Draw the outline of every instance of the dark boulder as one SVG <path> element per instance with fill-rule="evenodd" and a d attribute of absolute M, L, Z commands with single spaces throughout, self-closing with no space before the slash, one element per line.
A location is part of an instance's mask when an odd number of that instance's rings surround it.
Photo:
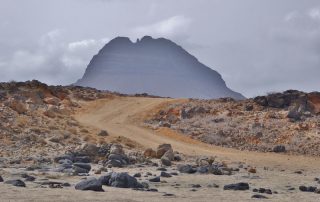
<path fill-rule="evenodd" d="M 160 182 L 160 176 L 155 177 L 148 180 L 151 182 Z"/>
<path fill-rule="evenodd" d="M 168 178 L 172 177 L 172 175 L 163 171 L 162 171 L 160 175 L 162 177 Z"/>
<path fill-rule="evenodd" d="M 106 175 L 102 176 L 98 179 L 102 185 L 110 186 L 110 183 L 109 183 L 112 173 L 112 172 L 108 173 Z"/>
<path fill-rule="evenodd" d="M 1 175 L 0 177 L 0 182 L 3 182 L 4 181 Z"/>
<path fill-rule="evenodd" d="M 170 150 L 172 151 L 172 146 L 169 144 L 161 144 L 163 145 L 159 145 L 156 151 L 156 154 L 157 158 L 161 158 L 166 152 Z"/>
<path fill-rule="evenodd" d="M 303 192 L 315 192 L 317 189 L 317 187 L 309 186 L 310 187 L 303 186 L 299 186 L 299 190 Z"/>
<path fill-rule="evenodd" d="M 26 181 L 35 181 L 36 178 L 27 174 L 22 174 L 21 177 L 26 179 L 24 180 Z"/>
<path fill-rule="evenodd" d="M 284 145 L 278 145 L 273 148 L 273 152 L 277 153 L 281 153 L 286 152 L 286 149 Z"/>
<path fill-rule="evenodd" d="M 241 182 L 239 183 L 232 184 L 226 185 L 224 186 L 224 190 L 249 190 L 249 185 L 250 184 Z"/>
<path fill-rule="evenodd" d="M 58 163 L 60 160 L 66 160 L 66 159 L 72 162 L 73 162 L 74 158 L 74 156 L 70 154 L 66 154 L 64 155 L 55 157 L 54 160 L 54 162 Z"/>
<path fill-rule="evenodd" d="M 181 164 L 177 166 L 178 171 L 181 173 L 186 173 L 191 174 L 196 172 L 197 170 L 190 165 L 186 164 L 188 165 L 186 165 Z"/>
<path fill-rule="evenodd" d="M 170 159 L 166 157 L 162 156 L 164 157 L 161 157 L 161 164 L 165 166 L 171 166 L 172 164 Z"/>
<path fill-rule="evenodd" d="M 74 162 L 79 163 L 91 163 L 92 161 L 92 159 L 88 156 L 77 156 L 74 158 Z"/>
<path fill-rule="evenodd" d="M 122 154 L 111 154 L 110 156 L 109 154 L 108 160 L 105 165 L 107 166 L 114 167 L 123 167 L 129 164 L 130 160 L 129 159 L 126 155 Z"/>
<path fill-rule="evenodd" d="M 208 172 L 208 168 L 204 166 L 201 166 L 197 168 L 197 172 L 201 174 L 209 173 Z"/>
<path fill-rule="evenodd" d="M 133 177 L 138 178 L 140 178 L 142 176 L 141 173 L 137 173 L 133 175 Z"/>
<path fill-rule="evenodd" d="M 263 195 L 257 194 L 254 195 L 250 198 L 259 199 L 267 199 L 269 198 Z"/>
<path fill-rule="evenodd" d="M 108 185 L 113 187 L 124 188 L 143 188 L 143 185 L 139 183 L 135 177 L 133 177 L 126 173 L 112 173 L 110 177 Z"/>
<path fill-rule="evenodd" d="M 22 180 L 16 179 L 18 180 L 10 180 L 3 182 L 6 184 L 10 184 L 17 187 L 26 187 L 26 185 Z"/>
<path fill-rule="evenodd" d="M 72 171 L 73 175 L 78 175 L 87 174 L 90 172 L 88 170 L 77 166 L 73 166 L 73 167 Z M 63 172 L 67 172 L 65 171 L 69 169 L 65 169 L 64 171 L 63 169 Z"/>
<path fill-rule="evenodd" d="M 75 163 L 72 165 L 86 170 L 89 172 L 91 169 L 91 165 L 87 163 Z"/>
<path fill-rule="evenodd" d="M 105 191 L 102 189 L 102 185 L 100 181 L 95 178 L 90 178 L 85 180 L 84 180 L 80 182 L 77 185 L 76 183 L 75 189 L 78 190 L 86 191 L 87 190 L 101 192 Z"/>

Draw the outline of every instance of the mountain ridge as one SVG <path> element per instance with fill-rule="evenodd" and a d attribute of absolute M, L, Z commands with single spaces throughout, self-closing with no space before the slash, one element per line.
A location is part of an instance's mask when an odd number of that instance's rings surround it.
<path fill-rule="evenodd" d="M 237 99 L 244 99 L 245 97 L 239 93 L 233 91 L 227 87 L 225 82 L 220 74 L 216 71 L 203 64 L 194 56 L 172 41 L 164 38 L 155 39 L 149 36 L 145 36 L 133 43 L 128 37 L 116 37 L 108 43 L 93 57 L 88 66 L 83 77 L 74 84 L 77 85 L 96 88 L 100 90 L 109 90 L 127 94 L 146 93 L 159 96 L 168 97 L 194 98 L 211 99 L 225 97 L 231 97 Z"/>

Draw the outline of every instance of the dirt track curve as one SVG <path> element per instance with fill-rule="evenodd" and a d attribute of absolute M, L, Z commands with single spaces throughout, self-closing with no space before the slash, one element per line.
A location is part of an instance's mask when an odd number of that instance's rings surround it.
<path fill-rule="evenodd" d="M 317 170 L 320 166 L 319 158 L 315 157 L 296 156 L 292 156 L 270 153 L 264 153 L 241 151 L 213 146 L 197 141 L 167 129 L 154 130 L 143 127 L 142 122 L 144 117 L 151 111 L 168 102 L 179 101 L 170 99 L 162 98 L 123 97 L 116 97 L 114 98 L 95 101 L 88 104 L 76 115 L 76 119 L 83 124 L 89 126 L 99 129 L 104 129 L 108 131 L 111 136 L 123 136 L 135 141 L 146 148 L 150 147 L 155 149 L 159 144 L 166 143 L 171 144 L 175 150 L 188 155 L 209 155 L 216 156 L 233 161 L 242 161 L 253 164 L 257 166 L 266 166 L 264 165 L 296 169 L 306 169 Z"/>

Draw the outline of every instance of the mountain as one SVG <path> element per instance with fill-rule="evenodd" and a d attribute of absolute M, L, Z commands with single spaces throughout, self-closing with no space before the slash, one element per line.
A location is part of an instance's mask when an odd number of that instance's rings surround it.
<path fill-rule="evenodd" d="M 112 40 L 101 49 L 98 54 L 93 57 L 88 66 L 82 79 L 78 80 L 74 85 L 96 88 L 100 90 L 109 90 L 127 94 L 146 93 L 159 96 L 178 98 L 199 98 L 206 99 L 226 97 L 231 97 L 237 99 L 244 99 L 242 95 L 229 89 L 219 73 L 201 63 L 193 56 L 172 41 L 163 38 L 155 39 L 149 36 L 145 36 L 140 40 L 138 39 L 135 43 L 126 37 L 118 37 Z"/>

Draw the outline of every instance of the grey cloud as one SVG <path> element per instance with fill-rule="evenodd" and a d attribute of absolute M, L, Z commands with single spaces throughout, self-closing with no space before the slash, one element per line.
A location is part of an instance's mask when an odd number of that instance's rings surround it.
<path fill-rule="evenodd" d="M 26 1 L 12 0 L 2 0 L 0 8 L 0 62 L 1 76 L 0 81 L 15 80 L 25 80 L 35 78 L 51 84 L 69 84 L 80 78 L 91 58 L 107 41 L 117 36 L 128 36 L 134 39 L 148 34 L 157 37 L 168 37 L 184 47 L 202 62 L 221 73 L 230 88 L 240 92 L 247 96 L 252 96 L 272 91 L 279 91 L 291 88 L 309 91 L 319 90 L 320 60 L 320 4 L 318 0 L 303 1 L 299 0 L 241 0 L 174 0 L 135 0 L 57 0 L 53 1 L 45 0 L 30 0 Z"/>

